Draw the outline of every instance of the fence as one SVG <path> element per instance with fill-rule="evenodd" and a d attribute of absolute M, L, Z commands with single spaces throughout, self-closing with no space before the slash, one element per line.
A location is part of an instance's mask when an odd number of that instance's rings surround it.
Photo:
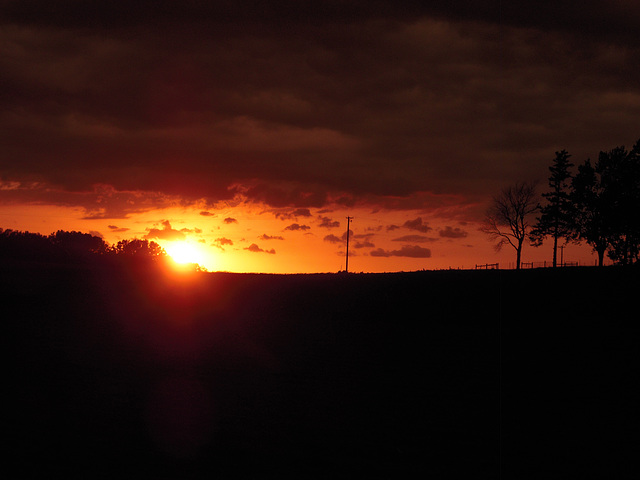
<path fill-rule="evenodd" d="M 546 268 L 550 268 L 554 265 L 551 261 L 535 261 L 530 262 L 521 262 L 521 268 L 523 269 Z M 499 263 L 494 263 L 490 264 L 488 263 L 486 264 L 475 264 L 475 269 L 499 269 Z M 571 262 L 557 263 L 557 267 L 575 267 L 579 266 L 579 262 Z M 515 262 L 508 262 L 507 269 L 516 269 Z M 449 269 L 453 269 L 450 266 Z"/>
<path fill-rule="evenodd" d="M 521 262 L 521 268 L 524 269 L 547 268 L 553 267 L 553 263 L 550 261 L 535 261 L 530 262 Z M 487 263 L 485 264 L 475 264 L 475 270 L 482 269 L 500 269 L 500 263 Z M 575 267 L 580 266 L 580 262 L 576 261 L 572 262 L 557 263 L 557 267 Z M 442 268 L 438 270 L 467 270 L 471 267 L 466 267 L 462 266 L 456 267 L 449 266 L 448 268 Z M 509 270 L 516 269 L 515 262 L 507 262 L 507 266 L 502 268 Z M 587 263 L 583 263 L 583 265 L 591 265 Z M 597 266 L 597 259 L 596 264 Z"/>
<path fill-rule="evenodd" d="M 579 262 L 575 261 L 577 262 L 563 262 L 565 263 L 558 265 L 561 267 L 566 267 L 579 266 Z"/>
<path fill-rule="evenodd" d="M 537 262 L 521 262 L 521 269 L 530 268 L 528 269 L 537 268 L 546 268 L 554 266 L 552 262 L 542 261 Z M 563 263 L 558 263 L 557 266 L 560 267 L 564 267 L 579 266 L 579 262 L 565 262 Z"/>
<path fill-rule="evenodd" d="M 475 265 L 475 269 L 499 269 L 499 263 L 496 263 L 492 264 L 484 264 L 479 265 L 477 264 Z"/>

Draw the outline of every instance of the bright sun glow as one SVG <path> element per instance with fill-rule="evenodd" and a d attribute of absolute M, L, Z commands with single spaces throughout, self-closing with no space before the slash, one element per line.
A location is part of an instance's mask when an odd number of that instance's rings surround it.
<path fill-rule="evenodd" d="M 205 259 L 204 253 L 202 251 L 197 245 L 187 242 L 174 242 L 164 247 L 168 255 L 176 262 L 181 264 L 192 263 L 202 264 Z"/>

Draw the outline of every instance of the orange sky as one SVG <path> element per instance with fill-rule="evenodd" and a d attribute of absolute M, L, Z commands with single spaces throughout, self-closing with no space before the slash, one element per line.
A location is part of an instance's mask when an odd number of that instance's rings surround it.
<path fill-rule="evenodd" d="M 131 215 L 120 219 L 86 219 L 81 208 L 29 205 L 0 206 L 0 220 L 2 227 L 48 234 L 58 229 L 83 231 L 102 236 L 109 243 L 132 238 L 148 238 L 170 249 L 173 242 L 186 242 L 194 246 L 200 254 L 199 263 L 210 271 L 293 273 L 337 272 L 345 267 L 345 249 L 346 215 L 354 217 L 351 224 L 349 270 L 353 272 L 377 272 L 410 271 L 425 269 L 472 268 L 479 264 L 500 262 L 501 268 L 511 268 L 515 259 L 515 252 L 509 245 L 497 254 L 483 233 L 478 231 L 479 224 L 434 216 L 415 211 L 372 210 L 364 208 L 342 209 L 275 209 L 265 206 L 243 204 L 204 209 L 195 206 L 164 208 Z M 564 261 L 590 265 L 594 263 L 595 257 L 588 246 L 569 245 L 565 248 Z M 523 262 L 552 262 L 552 248 L 548 243 L 538 248 L 525 245 Z"/>

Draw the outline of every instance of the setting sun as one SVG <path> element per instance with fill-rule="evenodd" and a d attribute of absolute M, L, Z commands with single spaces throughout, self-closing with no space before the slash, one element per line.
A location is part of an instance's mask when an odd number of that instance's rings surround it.
<path fill-rule="evenodd" d="M 197 245 L 184 241 L 180 241 L 165 245 L 165 249 L 168 255 L 177 263 L 183 264 L 190 263 L 203 264 L 205 260 L 205 256 L 201 249 Z"/>

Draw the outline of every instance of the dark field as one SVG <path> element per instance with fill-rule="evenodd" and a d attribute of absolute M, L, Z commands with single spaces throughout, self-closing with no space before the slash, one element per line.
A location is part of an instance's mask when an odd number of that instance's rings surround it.
<path fill-rule="evenodd" d="M 8 444 L 5 469 L 14 478 L 46 478 L 56 472 L 67 478 L 404 478 L 625 478 L 637 461 L 640 445 L 635 417 L 640 398 L 632 396 L 639 378 L 638 269 L 592 268 L 520 271 L 460 271 L 354 275 L 259 275 L 203 274 L 170 277 L 158 271 L 79 266 L 5 266 L 0 269 L 3 320 L 8 351 L 5 421 Z"/>

